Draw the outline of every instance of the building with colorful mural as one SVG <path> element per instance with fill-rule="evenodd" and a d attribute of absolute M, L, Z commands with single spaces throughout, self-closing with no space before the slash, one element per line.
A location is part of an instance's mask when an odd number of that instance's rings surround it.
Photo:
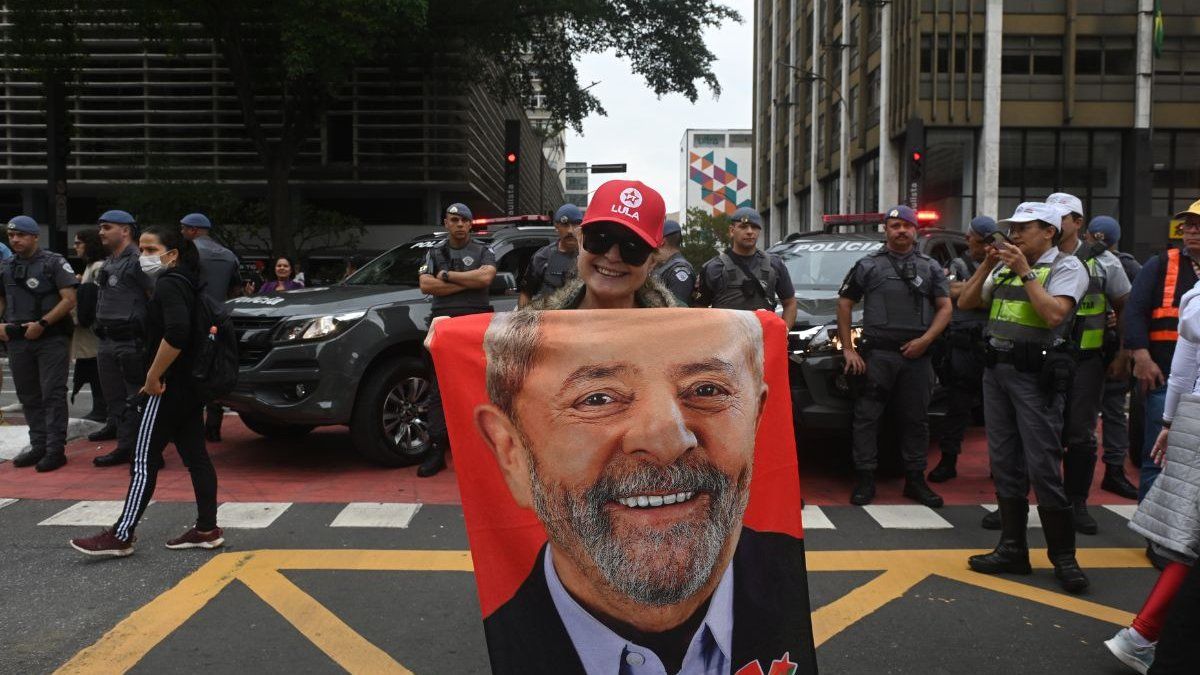
<path fill-rule="evenodd" d="M 752 182 L 753 132 L 749 129 L 687 129 L 681 141 L 682 182 L 680 214 L 684 219 L 689 208 L 700 208 L 715 215 L 730 214 L 739 206 L 752 206 Z"/>

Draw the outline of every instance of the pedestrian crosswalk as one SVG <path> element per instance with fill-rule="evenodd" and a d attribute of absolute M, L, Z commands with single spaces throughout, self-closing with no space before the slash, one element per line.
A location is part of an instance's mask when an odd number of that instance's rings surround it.
<path fill-rule="evenodd" d="M 801 513 L 805 530 L 839 530 L 839 520 L 847 525 L 861 522 L 861 515 L 852 517 L 852 513 L 864 514 L 878 527 L 888 530 L 944 530 L 962 526 L 963 518 L 947 519 L 945 512 L 950 509 L 979 509 L 978 514 L 995 510 L 996 504 L 952 506 L 940 511 L 919 505 L 886 505 L 875 504 L 862 507 L 806 505 Z M 365 528 L 404 529 L 410 527 L 424 506 L 419 503 L 396 503 L 356 502 L 344 504 L 328 524 L 332 528 Z M 218 522 L 224 529 L 267 529 L 296 505 L 286 502 L 227 502 L 218 506 Z M 39 521 L 38 526 L 109 526 L 117 520 L 123 506 L 122 501 L 78 501 Z M 1137 505 L 1124 505 L 1107 505 L 1103 508 L 1125 520 L 1132 519 Z M 1042 527 L 1035 508 L 1029 514 L 1029 527 Z M 0 497 L 0 510 L 21 500 Z M 968 518 L 974 527 L 978 519 Z M 151 502 L 150 512 L 157 502 Z"/>

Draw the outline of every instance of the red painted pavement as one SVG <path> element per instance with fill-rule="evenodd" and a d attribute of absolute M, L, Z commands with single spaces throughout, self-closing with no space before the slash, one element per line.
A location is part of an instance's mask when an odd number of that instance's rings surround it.
<path fill-rule="evenodd" d="M 403 502 L 456 505 L 460 503 L 454 468 L 425 479 L 416 477 L 415 467 L 396 469 L 381 467 L 359 457 L 345 427 L 322 428 L 296 441 L 266 440 L 247 430 L 236 417 L 226 416 L 222 442 L 208 445 L 219 478 L 219 500 L 223 502 L 289 502 L 304 503 Z M 93 468 L 91 459 L 114 448 L 113 441 L 101 444 L 78 441 L 68 446 L 69 465 L 52 473 L 39 474 L 29 469 L 14 469 L 10 462 L 0 463 L 0 497 L 31 499 L 91 500 L 123 500 L 128 484 L 128 465 L 104 469 Z M 827 461 L 830 456 L 845 457 L 849 452 L 847 439 L 808 443 L 800 459 L 805 502 L 817 505 L 846 505 L 854 479 L 848 463 Z M 958 464 L 959 478 L 932 487 L 951 505 L 994 503 L 995 497 L 990 481 L 983 428 L 972 428 Z M 193 501 L 190 479 L 177 454 L 170 447 L 164 454 L 168 466 L 160 472 L 154 499 L 161 501 Z M 912 503 L 901 495 L 903 478 L 879 474 L 877 504 Z M 1091 504 L 1127 504 L 1134 503 L 1098 489 L 1104 466 L 1098 463 Z M 940 454 L 933 448 L 929 454 L 930 467 L 935 465 Z M 1136 474 L 1127 467 L 1127 472 L 1136 485 Z"/>

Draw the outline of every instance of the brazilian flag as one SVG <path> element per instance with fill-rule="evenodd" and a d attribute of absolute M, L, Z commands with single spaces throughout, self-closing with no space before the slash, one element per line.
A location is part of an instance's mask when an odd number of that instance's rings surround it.
<path fill-rule="evenodd" d="M 1153 46 L 1155 57 L 1162 57 L 1165 34 L 1163 13 L 1162 11 L 1161 0 L 1155 0 L 1154 13 Z"/>

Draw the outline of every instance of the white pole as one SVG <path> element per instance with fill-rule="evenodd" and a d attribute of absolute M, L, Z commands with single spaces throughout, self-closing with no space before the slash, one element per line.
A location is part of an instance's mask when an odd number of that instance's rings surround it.
<path fill-rule="evenodd" d="M 986 0 L 985 35 L 983 113 L 982 127 L 977 155 L 977 202 L 976 213 L 1001 218 L 1007 215 L 998 212 L 998 193 L 1000 142 L 1000 120 L 1002 96 L 1001 62 L 1003 31 L 1003 0 Z"/>
<path fill-rule="evenodd" d="M 1154 0 L 1139 0 L 1139 13 L 1137 19 L 1137 72 L 1135 98 L 1135 128 L 1148 129 L 1151 125 L 1152 82 L 1153 70 L 1153 22 Z"/>
<path fill-rule="evenodd" d="M 898 175 L 890 125 L 892 55 L 892 2 L 887 2 L 881 9 L 881 32 L 879 94 L 879 178 L 878 211 L 882 212 L 889 208 L 896 202 L 898 191 Z"/>

